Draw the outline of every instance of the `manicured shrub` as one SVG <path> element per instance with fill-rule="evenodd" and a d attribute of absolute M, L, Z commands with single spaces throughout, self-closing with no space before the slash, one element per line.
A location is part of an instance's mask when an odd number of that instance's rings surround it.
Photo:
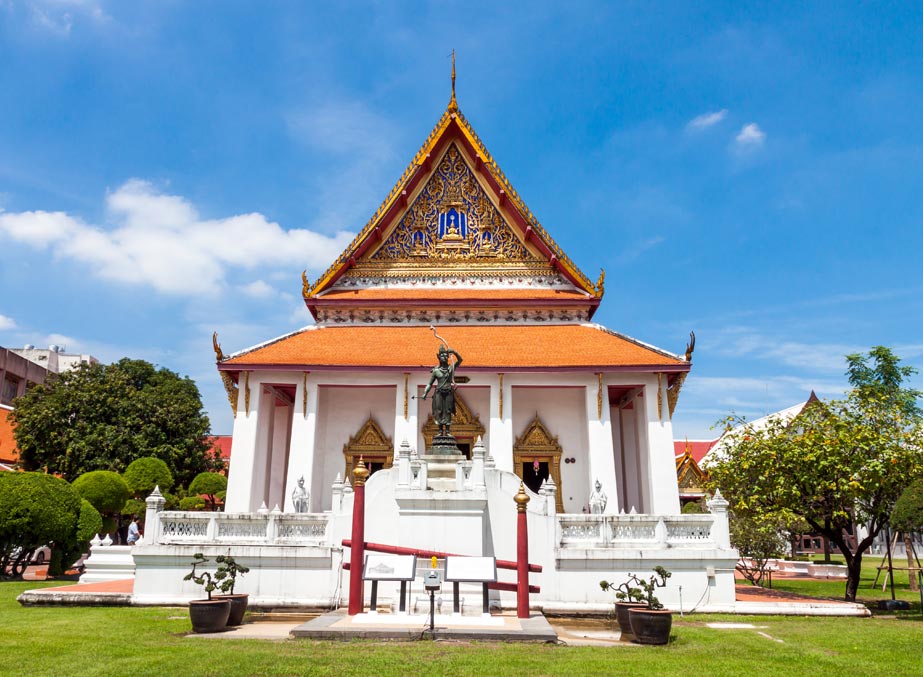
<path fill-rule="evenodd" d="M 167 464 L 162 459 L 151 457 L 138 458 L 130 463 L 123 474 L 123 478 L 128 486 L 131 496 L 143 501 L 158 485 L 162 493 L 170 491 L 174 484 L 174 479 Z"/>
<path fill-rule="evenodd" d="M 81 500 L 74 488 L 64 480 L 42 473 L 27 473 L 5 472 L 0 474 L 0 571 L 13 576 L 21 576 L 25 563 L 23 558 L 37 548 L 50 543 L 54 544 L 52 560 L 53 566 L 55 553 L 66 547 L 76 539 Z M 54 566 L 49 573 L 55 574 Z"/>
<path fill-rule="evenodd" d="M 110 471 L 100 470 L 88 472 L 80 476 L 73 482 L 73 486 L 83 498 L 87 499 L 101 514 L 119 513 L 129 497 L 129 489 L 124 479 L 117 473 Z"/>
<path fill-rule="evenodd" d="M 205 509 L 206 504 L 204 499 L 199 495 L 182 498 L 179 502 L 179 509 L 183 511 L 200 511 Z"/>
<path fill-rule="evenodd" d="M 218 494 L 227 490 L 227 478 L 219 473 L 203 472 L 196 476 L 190 485 L 188 491 L 189 495 L 197 495 L 204 496 L 210 510 L 214 510 L 218 501 Z"/>

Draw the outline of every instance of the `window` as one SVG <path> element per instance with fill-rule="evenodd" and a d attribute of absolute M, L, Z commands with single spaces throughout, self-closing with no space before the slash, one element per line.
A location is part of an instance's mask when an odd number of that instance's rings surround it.
<path fill-rule="evenodd" d="M 2 390 L 0 393 L 0 401 L 6 404 L 11 404 L 13 400 L 17 395 L 19 380 L 10 375 L 7 375 L 4 380 Z"/>

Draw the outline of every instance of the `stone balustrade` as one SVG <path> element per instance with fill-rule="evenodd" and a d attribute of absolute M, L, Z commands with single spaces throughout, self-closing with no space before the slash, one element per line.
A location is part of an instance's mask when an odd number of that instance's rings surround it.
<path fill-rule="evenodd" d="M 561 549 L 614 548 L 692 548 L 713 547 L 717 545 L 712 535 L 715 518 L 709 514 L 695 514 L 678 516 L 582 514 L 582 515 L 558 515 L 558 544 Z"/>
<path fill-rule="evenodd" d="M 229 543 L 255 545 L 318 545 L 326 542 L 329 523 L 329 514 L 304 514 L 273 512 L 259 513 L 178 512 L 163 511 L 156 513 L 157 527 L 151 544 L 168 545 L 191 544 L 216 544 Z M 146 530 L 151 534 L 150 523 Z"/>

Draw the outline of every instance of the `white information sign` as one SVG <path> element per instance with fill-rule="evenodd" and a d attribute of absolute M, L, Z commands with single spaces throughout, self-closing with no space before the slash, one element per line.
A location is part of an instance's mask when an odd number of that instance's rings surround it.
<path fill-rule="evenodd" d="M 416 557 L 412 555 L 397 555 L 389 554 L 367 553 L 363 575 L 364 580 L 407 581 L 415 579 L 416 571 Z"/>
<path fill-rule="evenodd" d="M 495 557 L 474 557 L 448 556 L 445 567 L 446 573 L 445 578 L 447 582 L 493 582 L 497 581 L 496 562 Z"/>

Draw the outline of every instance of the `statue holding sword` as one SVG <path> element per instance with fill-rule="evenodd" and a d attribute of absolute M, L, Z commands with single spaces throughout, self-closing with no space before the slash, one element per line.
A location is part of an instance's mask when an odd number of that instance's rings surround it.
<path fill-rule="evenodd" d="M 445 340 L 436 333 L 435 327 L 431 325 L 430 328 L 434 334 L 443 344 L 439 347 L 437 355 L 439 364 L 431 369 L 431 376 L 421 398 L 425 400 L 432 389 L 433 390 L 432 405 L 432 415 L 439 428 L 439 435 L 449 436 L 452 416 L 455 412 L 455 369 L 462 364 L 462 357 L 458 352 L 450 348 Z M 455 357 L 454 363 L 449 361 L 450 354 Z"/>

